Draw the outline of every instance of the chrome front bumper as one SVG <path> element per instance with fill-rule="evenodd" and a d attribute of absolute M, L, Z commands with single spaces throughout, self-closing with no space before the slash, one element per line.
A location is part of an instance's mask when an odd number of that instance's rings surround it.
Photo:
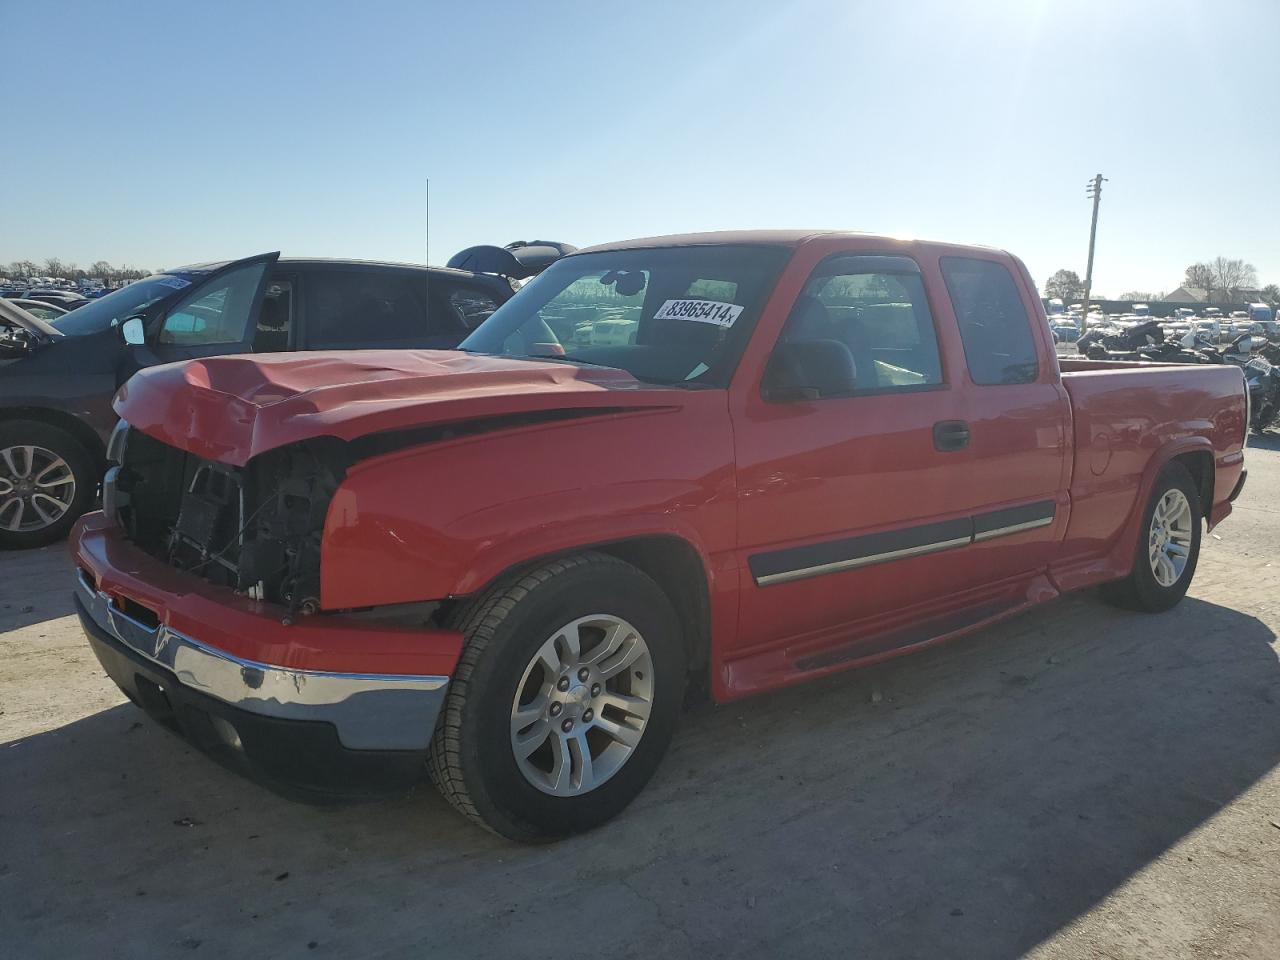
<path fill-rule="evenodd" d="M 173 674 L 181 685 L 243 711 L 277 719 L 326 722 L 333 725 L 343 747 L 353 750 L 427 750 L 448 688 L 449 677 L 338 673 L 297 670 L 240 659 L 162 625 L 153 628 L 120 610 L 110 596 L 97 590 L 81 570 L 78 574 L 77 593 L 89 616 L 101 629 L 142 658 Z"/>

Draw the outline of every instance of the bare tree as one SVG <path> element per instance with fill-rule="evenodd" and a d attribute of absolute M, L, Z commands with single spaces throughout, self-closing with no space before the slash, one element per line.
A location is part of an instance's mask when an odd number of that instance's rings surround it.
<path fill-rule="evenodd" d="M 1045 295 L 1050 298 L 1075 299 L 1083 296 L 1083 283 L 1075 271 L 1064 269 L 1060 269 L 1049 278 L 1045 285 Z"/>
<path fill-rule="evenodd" d="M 1240 259 L 1232 259 L 1220 256 L 1210 261 L 1191 265 L 1185 271 L 1185 286 L 1205 290 L 1207 300 L 1214 300 L 1214 293 L 1224 299 L 1231 300 L 1239 299 L 1242 289 L 1257 287 L 1257 274 L 1254 266 Z"/>
<path fill-rule="evenodd" d="M 1231 299 L 1239 299 L 1241 289 L 1257 287 L 1257 273 L 1254 266 L 1240 259 L 1230 259 L 1219 256 L 1208 264 L 1214 283 L 1214 289 L 1221 291 Z"/>

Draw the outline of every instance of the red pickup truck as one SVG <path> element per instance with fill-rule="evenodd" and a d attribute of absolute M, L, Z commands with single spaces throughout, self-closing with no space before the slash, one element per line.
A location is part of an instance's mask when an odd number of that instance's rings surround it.
<path fill-rule="evenodd" d="M 642 788 L 667 748 L 688 688 L 723 701 L 929 646 L 1079 588 L 1102 583 L 1105 598 L 1144 611 L 1166 611 L 1184 595 L 1195 569 L 1202 528 L 1224 520 L 1245 479 L 1246 396 L 1240 369 L 1059 360 L 1030 275 L 1018 258 L 997 250 L 834 233 L 754 232 L 665 237 L 591 248 L 562 259 L 506 303 L 455 350 L 224 356 L 142 370 L 118 394 L 103 511 L 85 516 L 73 537 L 82 625 L 106 671 L 138 705 L 212 754 L 281 789 L 318 793 L 376 792 L 430 776 L 459 812 L 508 838 L 551 838 L 593 826 L 618 813 Z"/>

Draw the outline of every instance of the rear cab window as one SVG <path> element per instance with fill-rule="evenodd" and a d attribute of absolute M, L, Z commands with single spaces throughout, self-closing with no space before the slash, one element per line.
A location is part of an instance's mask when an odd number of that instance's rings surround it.
<path fill-rule="evenodd" d="M 940 261 L 941 271 L 953 305 L 971 380 L 977 385 L 1013 385 L 1035 382 L 1039 375 L 1039 360 L 1031 320 L 1015 279 L 1006 266 L 1000 262 L 969 257 L 943 257 Z"/>

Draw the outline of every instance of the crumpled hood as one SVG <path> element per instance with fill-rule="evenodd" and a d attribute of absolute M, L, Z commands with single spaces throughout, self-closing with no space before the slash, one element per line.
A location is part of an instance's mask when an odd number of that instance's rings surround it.
<path fill-rule="evenodd" d="M 313 437 L 330 436 L 350 440 L 372 433 L 466 421 L 509 414 L 570 409 L 668 407 L 680 404 L 683 390 L 641 383 L 622 370 L 581 367 L 568 363 L 516 360 L 451 351 L 371 350 L 213 357 L 153 367 L 137 372 L 118 393 L 113 406 L 121 417 L 150 436 L 201 457 L 238 465 L 267 450 Z"/>

